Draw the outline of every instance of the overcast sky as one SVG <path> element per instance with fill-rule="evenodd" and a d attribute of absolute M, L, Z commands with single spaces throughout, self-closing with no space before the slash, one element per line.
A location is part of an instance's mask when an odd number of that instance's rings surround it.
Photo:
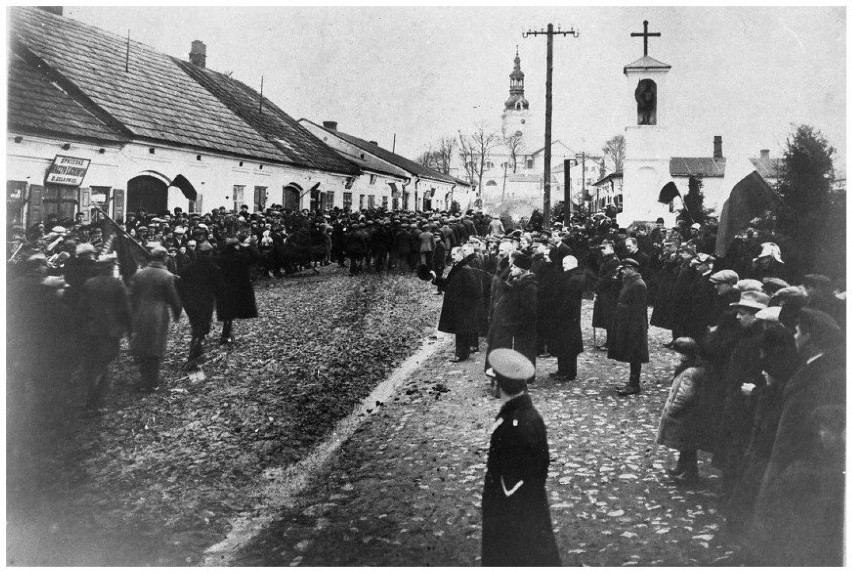
<path fill-rule="evenodd" d="M 517 44 L 520 52 L 534 129 L 543 134 L 546 45 L 545 37 L 522 38 L 523 30 L 540 29 L 549 22 L 580 31 L 580 36 L 554 39 L 553 135 L 579 151 L 598 152 L 604 141 L 635 122 L 634 86 L 623 76 L 623 67 L 642 56 L 642 40 L 629 35 L 641 31 L 644 18 L 662 37 L 649 39 L 649 55 L 672 66 L 665 88 L 668 113 L 658 121 L 669 130 L 673 156 L 711 156 L 713 135 L 723 135 L 725 156 L 754 156 L 764 147 L 779 155 L 793 124 L 808 123 L 821 130 L 843 156 L 846 152 L 846 12 L 844 7 L 804 8 L 694 8 L 658 7 L 546 8 L 481 7 L 457 8 L 322 7 L 318 8 L 268 7 L 260 8 L 66 7 L 64 15 L 134 39 L 186 60 L 192 39 L 207 43 L 207 66 L 220 72 L 232 71 L 234 77 L 257 89 L 264 75 L 264 94 L 295 118 L 338 121 L 341 130 L 391 148 L 395 133 L 398 152 L 413 158 L 442 136 L 469 131 L 481 121 L 498 131 Z M 835 163 L 845 169 L 845 159 Z"/>

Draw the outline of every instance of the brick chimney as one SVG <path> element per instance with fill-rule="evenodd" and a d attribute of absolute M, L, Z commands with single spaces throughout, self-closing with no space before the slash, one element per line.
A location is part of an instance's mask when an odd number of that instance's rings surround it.
<path fill-rule="evenodd" d="M 63 6 L 39 6 L 40 9 L 55 15 L 59 16 L 63 16 Z"/>
<path fill-rule="evenodd" d="M 334 121 L 323 121 L 323 127 L 329 130 L 336 131 L 338 126 L 338 122 Z"/>
<path fill-rule="evenodd" d="M 190 63 L 203 68 L 206 67 L 206 45 L 202 41 L 196 40 L 191 43 L 191 50 L 189 54 L 189 59 Z"/>
<path fill-rule="evenodd" d="M 720 159 L 724 158 L 722 147 L 722 136 L 714 136 L 714 146 L 713 159 Z"/>
<path fill-rule="evenodd" d="M 770 150 L 766 149 L 761 149 L 760 152 L 760 158 L 763 159 L 768 159 L 769 157 Z"/>

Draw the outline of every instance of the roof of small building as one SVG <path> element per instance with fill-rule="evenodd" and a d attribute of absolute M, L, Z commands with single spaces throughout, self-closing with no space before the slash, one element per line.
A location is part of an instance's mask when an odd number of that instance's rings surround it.
<path fill-rule="evenodd" d="M 598 181 L 592 184 L 595 186 L 599 186 L 616 179 L 623 179 L 623 171 L 616 171 L 605 176 Z"/>
<path fill-rule="evenodd" d="M 115 122 L 132 139 L 191 147 L 277 163 L 286 163 L 343 173 L 358 173 L 356 167 L 326 147 L 271 104 L 268 112 L 254 118 L 245 112 L 244 105 L 256 98 L 248 87 L 235 81 L 224 82 L 220 73 L 203 74 L 206 80 L 202 86 L 199 76 L 193 77 L 173 58 L 139 42 L 127 39 L 66 17 L 58 16 L 33 7 L 12 7 L 9 13 L 13 50 L 26 52 Z M 227 97 L 216 97 L 227 89 L 235 90 Z M 259 120 L 272 122 L 270 127 L 262 127 Z"/>
<path fill-rule="evenodd" d="M 750 162 L 754 165 L 759 174 L 765 179 L 776 179 L 779 177 L 784 164 L 783 158 L 758 157 L 756 158 L 749 158 Z"/>
<path fill-rule="evenodd" d="M 362 149 L 419 177 L 423 177 L 446 182 L 453 184 L 469 186 L 470 184 L 462 180 L 421 165 L 413 161 L 382 148 L 375 144 L 370 142 L 334 129 L 332 133 L 352 144 Z"/>
<path fill-rule="evenodd" d="M 11 54 L 7 70 L 8 104 L 8 128 L 12 130 L 51 136 L 62 135 L 84 140 L 104 142 L 120 142 L 127 141 L 128 137 L 98 118 L 56 85 L 37 68 L 29 64 L 19 56 Z"/>
<path fill-rule="evenodd" d="M 670 160 L 670 175 L 673 177 L 725 177 L 726 158 L 702 157 L 672 157 Z"/>
<path fill-rule="evenodd" d="M 671 69 L 671 66 L 646 55 L 629 64 L 624 67 L 624 71 L 625 75 L 629 71 L 665 70 Z"/>
<path fill-rule="evenodd" d="M 363 169 L 379 173 L 407 179 L 410 173 L 378 159 L 374 154 L 366 154 L 352 155 L 343 151 L 332 147 L 336 152 Z M 302 117 L 298 122 L 308 124 L 328 132 L 335 135 L 336 131 L 326 129 L 318 124 Z"/>

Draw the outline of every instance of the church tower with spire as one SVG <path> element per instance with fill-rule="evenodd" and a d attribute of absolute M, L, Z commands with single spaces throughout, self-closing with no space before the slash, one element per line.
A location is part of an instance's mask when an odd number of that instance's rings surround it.
<path fill-rule="evenodd" d="M 507 138 L 516 135 L 523 137 L 527 132 L 529 113 L 529 103 L 524 96 L 524 74 L 520 66 L 520 59 L 516 46 L 516 56 L 514 60 L 514 68 L 510 75 L 510 83 L 509 98 L 506 100 L 502 117 L 502 135 Z"/>

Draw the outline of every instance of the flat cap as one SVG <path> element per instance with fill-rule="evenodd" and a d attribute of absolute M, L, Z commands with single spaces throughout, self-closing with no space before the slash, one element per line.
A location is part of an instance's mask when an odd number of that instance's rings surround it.
<path fill-rule="evenodd" d="M 735 286 L 738 291 L 743 292 L 752 291 L 756 291 L 761 292 L 763 287 L 762 282 L 755 279 L 742 279 L 737 282 Z"/>
<path fill-rule="evenodd" d="M 740 281 L 738 274 L 734 271 L 729 269 L 725 269 L 717 272 L 713 274 L 708 278 L 710 282 L 715 284 L 726 283 L 732 285 L 736 284 Z"/>
<path fill-rule="evenodd" d="M 97 252 L 95 248 L 91 243 L 81 243 L 75 246 L 75 254 L 78 256 L 89 254 L 93 254 Z"/>
<path fill-rule="evenodd" d="M 769 300 L 769 296 L 762 292 L 755 290 L 751 290 L 742 293 L 739 301 L 730 304 L 729 306 L 738 308 L 742 307 L 760 311 L 761 310 L 767 308 Z"/>

